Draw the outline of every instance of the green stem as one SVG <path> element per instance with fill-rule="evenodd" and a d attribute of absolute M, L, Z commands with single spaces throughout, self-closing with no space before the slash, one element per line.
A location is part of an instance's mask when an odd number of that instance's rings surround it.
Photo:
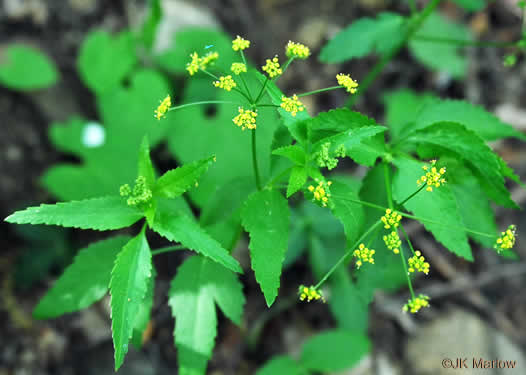
<path fill-rule="evenodd" d="M 400 222 L 400 226 L 402 233 L 403 231 L 404 237 L 405 237 L 412 252 L 414 256 L 416 255 L 415 252 L 414 248 L 407 233 L 406 233 L 405 229 L 401 223 Z M 402 252 L 402 249 L 401 250 Z"/>
<path fill-rule="evenodd" d="M 411 194 L 400 203 L 400 206 L 402 206 L 408 201 L 415 196 L 426 187 L 426 184 L 424 184 L 419 188 L 418 188 L 415 192 Z"/>
<path fill-rule="evenodd" d="M 254 102 L 251 94 L 246 83 L 246 82 L 243 77 L 241 73 L 239 76 L 246 91 L 248 95 L 250 103 L 253 104 L 254 104 Z"/>
<path fill-rule="evenodd" d="M 258 103 L 257 108 L 262 107 L 271 107 L 280 108 L 280 106 L 279 105 L 271 104 L 259 104 Z"/>
<path fill-rule="evenodd" d="M 244 54 L 243 50 L 239 50 L 242 60 L 245 65 L 248 68 L 247 62 Z"/>
<path fill-rule="evenodd" d="M 389 166 L 387 162 L 383 160 L 384 178 L 385 186 L 388 200 L 389 208 L 393 209 L 394 207 L 392 196 L 391 185 L 390 177 L 389 172 Z"/>
<path fill-rule="evenodd" d="M 171 111 L 188 107 L 197 105 L 212 104 L 236 104 L 241 105 L 241 103 L 232 101 L 220 101 L 213 100 L 209 101 L 202 101 L 189 103 L 173 107 L 171 107 L 167 112 Z"/>
<path fill-rule="evenodd" d="M 344 262 L 347 257 L 353 253 L 354 249 L 358 247 L 359 244 L 363 242 L 364 239 L 380 225 L 383 223 L 379 220 L 374 224 L 365 232 L 362 235 L 355 243 L 332 267 L 325 275 L 315 286 L 314 288 L 317 289 L 325 282 L 340 265 Z"/>
<path fill-rule="evenodd" d="M 258 165 L 257 161 L 256 142 L 256 129 L 252 129 L 254 130 L 251 130 L 252 134 L 252 160 L 253 168 L 255 176 L 256 186 L 258 190 L 261 190 L 261 183 Z"/>
<path fill-rule="evenodd" d="M 282 75 L 284 74 L 287 69 L 294 59 L 294 57 L 290 57 L 284 65 L 283 64 L 282 71 Z"/>
<path fill-rule="evenodd" d="M 352 107 L 360 95 L 367 90 L 384 68 L 397 54 L 424 22 L 440 3 L 443 0 L 431 0 L 425 8 L 410 21 L 407 31 L 403 39 L 377 62 L 377 63 L 367 75 L 361 83 L 357 92 L 347 100 L 346 105 L 348 107 Z"/>
<path fill-rule="evenodd" d="M 290 173 L 294 166 L 291 166 L 286 169 L 273 178 L 270 182 L 268 182 L 266 186 L 269 187 L 273 187 L 275 183 L 281 179 L 281 178 L 289 173 Z"/>
<path fill-rule="evenodd" d="M 462 40 L 451 38 L 437 37 L 421 35 L 417 35 L 412 38 L 415 40 L 426 42 L 439 43 L 459 45 L 459 46 L 476 47 L 506 48 L 515 46 L 518 44 L 515 42 L 508 42 L 486 41 L 480 41 Z"/>
<path fill-rule="evenodd" d="M 303 97 L 323 92 L 344 88 L 344 86 L 340 85 L 336 86 L 333 86 L 325 88 L 312 91 L 296 95 L 298 96 L 296 97 Z"/>
<path fill-rule="evenodd" d="M 170 246 L 157 249 L 152 251 L 152 256 L 169 252 L 171 252 L 186 249 L 186 247 L 181 245 L 173 245 L 175 246 Z"/>
<path fill-rule="evenodd" d="M 406 261 L 404 253 L 403 248 L 401 248 L 400 251 L 401 258 L 404 270 L 405 275 L 408 283 L 408 285 L 412 299 L 416 298 L 415 297 L 414 291 L 412 285 L 412 284 L 409 273 L 407 267 Z"/>
<path fill-rule="evenodd" d="M 266 87 L 266 86 L 269 81 L 269 79 L 267 75 L 264 83 L 254 103 L 254 104 L 258 105 L 257 104 L 262 96 Z"/>

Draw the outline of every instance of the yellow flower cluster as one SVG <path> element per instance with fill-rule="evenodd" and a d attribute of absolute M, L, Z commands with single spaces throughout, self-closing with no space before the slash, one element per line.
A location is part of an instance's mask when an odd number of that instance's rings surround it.
<path fill-rule="evenodd" d="M 219 57 L 219 56 L 218 52 L 217 52 L 213 51 L 215 52 L 210 52 L 205 55 L 205 56 L 201 58 L 200 57 L 199 64 L 200 69 L 205 70 L 208 66 L 209 65 L 216 61 Z"/>
<path fill-rule="evenodd" d="M 429 307 L 429 297 L 425 295 L 421 294 L 417 297 L 413 297 L 415 298 L 408 300 L 408 303 L 404 305 L 403 310 L 405 312 L 409 311 L 412 313 L 417 313 L 421 308 L 425 307 Z"/>
<path fill-rule="evenodd" d="M 385 229 L 389 229 L 392 227 L 397 228 L 402 218 L 402 216 L 395 211 L 394 211 L 390 209 L 386 209 L 386 213 L 385 215 L 381 217 L 381 221 L 384 223 L 384 227 Z"/>
<path fill-rule="evenodd" d="M 242 73 L 247 72 L 247 68 L 245 64 L 243 63 L 232 63 L 231 68 L 231 70 L 234 74 L 238 75 Z"/>
<path fill-rule="evenodd" d="M 501 236 L 497 239 L 495 244 L 494 247 L 499 252 L 503 250 L 507 250 L 511 249 L 515 245 L 516 237 L 516 226 L 514 225 L 510 225 L 505 232 L 501 232 Z"/>
<path fill-rule="evenodd" d="M 375 250 L 371 250 L 365 247 L 363 243 L 359 245 L 358 249 L 354 250 L 353 255 L 357 258 L 356 265 L 358 269 L 362 266 L 363 262 L 367 262 L 373 264 L 374 264 L 374 259 L 373 257 L 375 253 Z"/>
<path fill-rule="evenodd" d="M 284 96 L 282 96 L 281 101 L 282 101 L 280 105 L 284 110 L 290 113 L 294 117 L 296 116 L 297 112 L 300 112 L 305 110 L 305 108 L 302 102 L 298 99 L 297 95 L 293 95 L 290 99 Z"/>
<path fill-rule="evenodd" d="M 266 60 L 266 64 L 262 67 L 262 70 L 266 72 L 270 78 L 273 78 L 282 74 L 282 70 L 280 67 L 279 61 L 277 56 L 274 57 L 274 58 Z"/>
<path fill-rule="evenodd" d="M 320 299 L 324 302 L 326 302 L 322 292 L 320 289 L 320 291 L 316 290 L 313 285 L 309 287 L 302 285 L 300 285 L 298 290 L 299 298 L 302 301 L 307 300 L 307 302 L 309 302 L 313 300 L 320 300 Z"/>
<path fill-rule="evenodd" d="M 341 73 L 336 75 L 336 77 L 338 84 L 346 88 L 347 92 L 353 94 L 357 91 L 358 83 L 350 77 L 350 75 Z"/>
<path fill-rule="evenodd" d="M 171 100 L 170 95 L 167 95 L 160 103 L 158 107 L 154 112 L 154 116 L 159 120 L 164 117 L 166 113 L 169 109 L 171 106 Z"/>
<path fill-rule="evenodd" d="M 395 254 L 399 254 L 401 245 L 401 241 L 399 236 L 397 232 L 396 231 L 392 231 L 389 235 L 384 235 L 383 238 L 384 241 L 389 250 L 392 250 Z"/>
<path fill-rule="evenodd" d="M 198 72 L 200 69 L 205 70 L 208 66 L 219 58 L 219 54 L 216 52 L 210 52 L 204 56 L 200 58 L 197 52 L 193 52 L 190 56 L 192 60 L 187 64 L 186 69 L 191 76 Z"/>
<path fill-rule="evenodd" d="M 249 48 L 250 44 L 250 41 L 244 39 L 238 35 L 232 42 L 232 49 L 235 51 L 243 50 Z"/>
<path fill-rule="evenodd" d="M 231 75 L 226 75 L 228 76 L 221 76 L 218 81 L 214 81 L 213 84 L 216 88 L 217 87 L 221 88 L 227 91 L 230 91 L 237 86 L 236 82 L 233 79 Z"/>
<path fill-rule="evenodd" d="M 244 110 L 241 106 L 238 110 L 239 114 L 232 121 L 238 126 L 242 128 L 242 130 L 245 130 L 245 128 L 251 129 L 255 129 L 256 127 L 256 123 L 257 111 L 248 110 Z"/>
<path fill-rule="evenodd" d="M 426 262 L 424 257 L 421 253 L 421 252 L 417 250 L 414 256 L 408 259 L 408 263 L 409 267 L 408 270 L 411 274 L 412 273 L 416 271 L 422 272 L 427 275 L 429 272 L 429 268 L 430 266 L 428 262 Z"/>
<path fill-rule="evenodd" d="M 124 197 L 129 196 L 126 203 L 130 206 L 137 206 L 146 203 L 150 202 L 153 196 L 151 190 L 147 186 L 145 177 L 140 176 L 136 179 L 133 191 L 128 184 L 122 185 L 120 188 L 120 195 Z"/>
<path fill-rule="evenodd" d="M 286 46 L 286 56 L 290 58 L 293 57 L 293 58 L 304 59 L 308 58 L 310 55 L 310 49 L 306 46 L 302 44 L 289 41 L 287 45 Z"/>
<path fill-rule="evenodd" d="M 326 207 L 330 197 L 330 192 L 329 188 L 332 183 L 331 181 L 326 182 L 322 181 L 319 181 L 318 185 L 315 187 L 312 185 L 309 186 L 308 189 L 311 193 L 313 193 L 314 200 L 320 202 L 323 207 Z"/>
<path fill-rule="evenodd" d="M 426 190 L 430 192 L 433 191 L 433 187 L 437 188 L 446 183 L 446 180 L 442 177 L 446 173 L 446 169 L 447 168 L 443 167 L 438 170 L 435 166 L 437 160 L 431 160 L 431 168 L 426 165 L 422 166 L 422 169 L 427 173 L 419 178 L 421 179 L 416 180 L 418 185 L 427 184 Z"/>

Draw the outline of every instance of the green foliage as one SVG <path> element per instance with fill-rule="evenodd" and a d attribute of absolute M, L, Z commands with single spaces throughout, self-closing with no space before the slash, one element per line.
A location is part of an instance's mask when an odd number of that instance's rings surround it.
<path fill-rule="evenodd" d="M 487 2 L 486 0 L 453 0 L 456 4 L 468 11 L 478 11 L 485 7 Z"/>
<path fill-rule="evenodd" d="M 395 13 L 384 12 L 379 14 L 376 19 L 368 18 L 362 18 L 356 21 L 340 32 L 325 45 L 320 54 L 320 60 L 324 62 L 333 63 L 341 62 L 365 56 L 372 53 L 385 54 L 402 41 L 405 30 L 405 18 Z"/>
<path fill-rule="evenodd" d="M 55 84 L 59 78 L 59 74 L 55 66 L 52 61 L 38 49 L 20 44 L 11 44 L 4 50 L 0 56 L 0 84 L 10 89 L 22 91 L 31 91 L 46 88 Z"/>
<path fill-rule="evenodd" d="M 145 47 L 151 50 L 153 46 L 156 33 L 158 25 L 162 17 L 162 9 L 160 0 L 150 0 L 149 12 L 147 17 L 141 28 L 140 33 L 140 38 Z"/>
<path fill-rule="evenodd" d="M 289 208 L 286 200 L 279 191 L 267 191 L 253 193 L 244 204 L 241 214 L 243 227 L 250 235 L 249 247 L 253 269 L 257 280 L 265 297 L 267 305 L 271 306 L 277 296 L 282 268 L 288 241 L 289 217 Z"/>
<path fill-rule="evenodd" d="M 173 279 L 169 293 L 169 304 L 176 321 L 174 334 L 176 346 L 178 350 L 179 370 L 181 374 L 205 374 L 207 363 L 211 356 L 217 331 L 217 318 L 215 308 L 216 303 L 230 320 L 239 325 L 241 321 L 242 310 L 245 300 L 242 291 L 242 286 L 234 274 L 203 257 L 195 256 L 186 260 L 178 269 L 177 276 Z"/>
<path fill-rule="evenodd" d="M 456 78 L 461 78 L 465 76 L 467 69 L 467 61 L 464 56 L 460 53 L 459 46 L 454 44 L 434 42 L 424 39 L 428 37 L 435 38 L 446 38 L 467 41 L 471 40 L 471 35 L 469 29 L 462 25 L 453 23 L 452 21 L 447 20 L 438 13 L 434 13 L 429 16 L 420 29 L 409 42 L 409 49 L 415 58 L 431 69 L 445 72 L 450 74 Z"/>

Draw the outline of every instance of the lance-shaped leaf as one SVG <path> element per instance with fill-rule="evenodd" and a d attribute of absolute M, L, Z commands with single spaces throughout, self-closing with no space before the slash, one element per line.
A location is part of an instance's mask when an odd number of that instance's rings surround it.
<path fill-rule="evenodd" d="M 147 292 L 149 281 L 152 276 L 152 263 L 151 252 L 145 236 L 145 231 L 142 229 L 141 233 L 129 241 L 118 255 L 113 269 L 110 284 L 112 329 L 115 354 L 115 369 L 118 370 L 121 365 L 128 350 L 129 341 L 132 336 L 138 314 Z"/>
<path fill-rule="evenodd" d="M 241 214 L 243 227 L 250 235 L 249 249 L 251 257 L 252 269 L 264 295 L 268 306 L 272 305 L 278 293 L 283 262 L 287 248 L 289 227 L 289 209 L 287 201 L 278 191 L 265 190 L 257 192 L 251 195 L 244 204 Z"/>
<path fill-rule="evenodd" d="M 155 193 L 165 197 L 172 198 L 178 197 L 188 190 L 191 186 L 197 186 L 199 177 L 208 170 L 209 166 L 215 161 L 215 156 L 213 156 L 208 158 L 190 163 L 167 172 L 157 180 L 155 187 Z"/>
<path fill-rule="evenodd" d="M 169 304 L 176 320 L 174 334 L 175 342 L 178 352 L 179 370 L 181 374 L 204 375 L 207 367 L 207 363 L 211 356 L 217 331 L 217 319 L 215 306 L 216 302 L 226 316 L 236 324 L 240 324 L 243 306 L 245 302 L 241 284 L 233 273 L 201 256 L 193 256 L 185 261 L 179 268 L 176 276 L 172 281 L 169 293 Z"/>
<path fill-rule="evenodd" d="M 109 197 L 96 198 L 77 201 L 58 203 L 52 205 L 48 204 L 43 204 L 37 207 L 30 207 L 24 210 L 16 212 L 6 218 L 6 222 L 21 224 L 36 224 L 57 225 L 65 227 L 73 227 L 83 229 L 108 230 L 114 230 L 130 226 L 142 218 L 143 214 L 139 209 L 127 205 L 125 200 L 120 197 L 109 196 Z"/>
<path fill-rule="evenodd" d="M 454 195 L 449 186 L 446 183 L 438 188 L 434 188 L 432 192 L 424 190 L 417 194 L 403 205 L 410 210 L 417 216 L 431 221 L 421 221 L 425 228 L 431 232 L 437 240 L 443 244 L 447 249 L 459 256 L 471 261 L 473 260 L 470 247 L 468 243 L 459 207 Z M 394 159 L 394 163 L 398 169 L 393 182 L 393 195 L 396 201 L 401 202 L 413 193 L 418 189 L 416 182 L 424 173 L 422 169 L 423 163 L 406 158 L 401 157 Z"/>
<path fill-rule="evenodd" d="M 79 251 L 71 265 L 67 267 L 63 274 L 41 300 L 33 312 L 33 316 L 38 319 L 44 319 L 53 318 L 69 312 L 77 311 L 87 307 L 101 298 L 106 294 L 116 256 L 130 238 L 129 236 L 118 236 L 99 241 Z"/>
<path fill-rule="evenodd" d="M 179 242 L 187 248 L 195 251 L 221 264 L 232 271 L 242 273 L 242 269 L 237 260 L 230 255 L 227 250 L 222 247 L 220 243 L 213 238 L 193 219 L 181 212 L 173 212 L 166 210 L 166 206 L 159 206 L 153 222 L 152 229 L 164 237 L 172 241 Z"/>
<path fill-rule="evenodd" d="M 151 312 L 154 301 L 154 293 L 155 285 L 156 271 L 154 267 L 152 267 L 152 276 L 148 280 L 147 291 L 141 304 L 140 304 L 138 313 L 137 313 L 131 341 L 135 348 L 139 349 L 143 346 L 144 334 L 147 329 L 149 323 L 151 318 Z"/>

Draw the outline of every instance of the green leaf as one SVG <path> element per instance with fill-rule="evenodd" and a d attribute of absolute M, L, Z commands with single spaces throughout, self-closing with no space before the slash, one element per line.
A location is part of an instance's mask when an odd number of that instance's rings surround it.
<path fill-rule="evenodd" d="M 456 24 L 442 17 L 439 13 L 436 12 L 431 14 L 412 38 L 409 42 L 409 49 L 416 59 L 429 68 L 435 70 L 447 72 L 456 78 L 461 78 L 465 76 L 467 68 L 467 61 L 465 57 L 461 55 L 459 46 L 455 44 L 424 40 L 425 37 L 438 38 L 445 38 L 470 41 L 472 38 L 469 29 L 465 26 L 460 24 Z"/>
<path fill-rule="evenodd" d="M 287 356 L 275 356 L 270 360 L 261 368 L 256 372 L 256 375 L 301 375 L 306 374 L 305 370 L 294 360 Z"/>
<path fill-rule="evenodd" d="M 441 147 L 457 154 L 467 162 L 475 172 L 481 184 L 483 185 L 488 196 L 497 203 L 511 208 L 518 207 L 511 199 L 510 194 L 505 185 L 500 163 L 497 156 L 476 133 L 457 123 L 445 122 L 437 123 L 422 130 L 417 131 L 407 138 L 407 142 L 412 142 L 418 145 L 427 144 Z"/>
<path fill-rule="evenodd" d="M 214 261 L 233 271 L 242 273 L 241 267 L 236 259 L 234 258 L 214 239 L 193 219 L 182 213 L 166 210 L 158 206 L 152 227 L 152 229 L 164 237 L 171 241 L 179 242 L 187 248 L 208 257 Z"/>
<path fill-rule="evenodd" d="M 325 45 L 320 54 L 320 60 L 324 62 L 333 63 L 337 63 L 365 56 L 372 53 L 385 54 L 402 41 L 405 34 L 404 18 L 397 14 L 386 12 L 381 12 L 376 19 L 368 18 L 362 18 L 356 21 L 340 32 Z"/>
<path fill-rule="evenodd" d="M 288 198 L 295 193 L 301 189 L 307 180 L 307 172 L 305 166 L 294 166 L 291 170 L 286 196 Z"/>
<path fill-rule="evenodd" d="M 24 224 L 36 224 L 57 225 L 65 227 L 73 227 L 82 229 L 111 230 L 127 227 L 135 223 L 143 217 L 143 213 L 137 208 L 128 206 L 125 200 L 120 197 L 103 197 L 84 200 L 59 203 L 53 205 L 47 204 L 43 204 L 37 207 L 30 207 L 24 210 L 15 212 L 4 220 L 11 223 Z"/>
<path fill-rule="evenodd" d="M 473 261 L 471 249 L 468 243 L 466 234 L 463 228 L 464 224 L 460 212 L 460 208 L 448 183 L 428 192 L 424 189 L 404 204 L 405 207 L 414 213 L 418 217 L 443 224 L 443 225 L 422 221 L 423 226 L 432 233 L 437 241 L 441 242 L 446 248 L 455 254 L 468 260 Z M 398 169 L 393 182 L 393 196 L 396 201 L 401 202 L 418 189 L 416 182 L 423 174 L 422 167 L 423 163 L 406 158 L 399 157 L 394 160 L 394 163 Z"/>
<path fill-rule="evenodd" d="M 150 156 L 150 152 L 149 145 L 147 137 L 144 137 L 140 147 L 139 153 L 138 170 L 138 176 L 143 176 L 146 180 L 146 184 L 149 189 L 153 188 L 155 181 L 155 172 Z"/>
<path fill-rule="evenodd" d="M 486 0 L 453 0 L 453 2 L 468 11 L 478 11 L 485 7 L 486 5 Z"/>
<path fill-rule="evenodd" d="M 139 234 L 128 242 L 117 256 L 114 267 L 112 271 L 110 284 L 111 302 L 112 331 L 115 353 L 115 370 L 118 370 L 121 365 L 128 350 L 129 341 L 132 336 L 137 316 L 141 309 L 152 275 L 152 258 L 150 249 L 145 236 L 144 230 Z"/>
<path fill-rule="evenodd" d="M 84 83 L 97 94 L 101 94 L 112 90 L 117 87 L 131 71 L 136 63 L 135 48 L 132 33 L 125 31 L 113 37 L 105 31 L 99 30 L 90 33 L 81 46 L 77 62 L 77 68 Z"/>
<path fill-rule="evenodd" d="M 187 259 L 179 268 L 176 276 L 172 281 L 169 293 L 169 304 L 176 321 L 174 333 L 175 343 L 178 353 L 179 370 L 181 374 L 204 375 L 206 371 L 207 363 L 211 356 L 217 331 L 217 319 L 214 302 L 218 304 L 228 318 L 239 325 L 245 300 L 242 290 L 242 286 L 235 275 L 215 263 L 208 261 L 205 257 L 194 256 Z"/>
<path fill-rule="evenodd" d="M 198 186 L 198 178 L 206 172 L 210 166 L 215 160 L 215 156 L 212 156 L 205 159 L 193 162 L 194 163 L 187 164 L 167 172 L 157 180 L 155 187 L 155 193 L 165 197 L 172 198 L 178 197 L 188 190 L 191 187 Z"/>
<path fill-rule="evenodd" d="M 59 74 L 55 66 L 51 60 L 38 49 L 20 44 L 11 44 L 4 49 L 0 55 L 0 84 L 11 89 L 24 91 L 28 91 L 46 88 L 55 84 L 59 78 Z"/>
<path fill-rule="evenodd" d="M 154 297 L 155 279 L 157 274 L 155 269 L 152 265 L 152 272 L 151 276 L 148 280 L 147 289 L 146 293 L 139 307 L 135 320 L 131 341 L 134 346 L 137 350 L 141 350 L 143 343 L 143 337 L 144 333 L 147 328 L 151 318 L 151 312 L 153 305 L 154 301 Z"/>
<path fill-rule="evenodd" d="M 62 124 L 52 124 L 49 133 L 52 143 L 60 150 L 72 154 L 81 160 L 81 164 L 58 164 L 47 170 L 43 178 L 44 186 L 61 200 L 76 200 L 106 195 L 117 194 L 121 185 L 125 183 L 132 183 L 137 176 L 138 152 L 143 138 L 146 134 L 152 148 L 160 142 L 166 130 L 173 125 L 173 119 L 169 116 L 160 121 L 154 118 L 153 111 L 158 105 L 160 99 L 170 92 L 170 86 L 163 76 L 154 71 L 140 70 L 131 77 L 128 85 L 117 88 L 110 93 L 97 97 L 97 103 L 102 119 L 102 125 L 79 118 L 73 118 Z M 87 140 L 92 132 L 103 134 L 99 144 L 90 144 Z"/>
<path fill-rule="evenodd" d="M 516 130 L 509 124 L 500 121 L 497 117 L 480 107 L 464 101 L 456 100 L 444 100 L 440 101 L 434 101 L 423 107 L 419 114 L 416 116 L 414 125 L 405 129 L 407 133 L 430 126 L 438 122 L 456 122 L 475 132 L 482 138 L 487 141 L 491 141 L 508 137 L 515 137 L 522 140 L 526 140 L 526 135 Z"/>
<path fill-rule="evenodd" d="M 33 312 L 33 316 L 37 319 L 46 319 L 58 317 L 63 314 L 84 309 L 104 296 L 108 290 L 108 286 L 116 257 L 126 243 L 130 240 L 130 236 L 117 236 L 99 241 L 79 251 L 73 262 L 65 271 L 41 300 Z"/>
<path fill-rule="evenodd" d="M 149 0 L 149 13 L 141 28 L 141 38 L 143 43 L 148 49 L 152 49 L 154 43 L 158 25 L 162 17 L 162 9 L 160 0 Z"/>
<path fill-rule="evenodd" d="M 331 186 L 331 199 L 333 203 L 332 211 L 335 217 L 343 224 L 347 242 L 347 246 L 351 246 L 361 233 L 364 220 L 364 215 L 362 207 L 360 204 L 349 201 L 347 198 L 358 200 L 359 198 L 358 194 L 360 187 L 357 182 L 349 180 L 337 179 L 339 180 L 333 180 L 333 184 Z"/>
<path fill-rule="evenodd" d="M 245 229 L 250 235 L 250 241 L 249 245 L 252 267 L 255 273 L 255 277 L 263 292 L 267 305 L 271 306 L 277 296 L 284 257 L 287 249 L 289 225 L 289 209 L 287 200 L 277 191 L 264 190 L 252 194 L 244 204 L 241 214 L 242 224 Z"/>
<path fill-rule="evenodd" d="M 301 354 L 300 363 L 311 371 L 330 372 L 341 371 L 350 368 L 358 362 L 370 349 L 370 343 L 367 337 L 361 334 L 356 334 L 341 330 L 331 330 L 319 334 L 312 337 L 303 345 Z"/>
<path fill-rule="evenodd" d="M 279 155 L 285 157 L 294 163 L 301 166 L 305 165 L 307 156 L 304 149 L 296 144 L 294 145 L 287 146 L 276 149 L 271 153 L 274 155 Z"/>

